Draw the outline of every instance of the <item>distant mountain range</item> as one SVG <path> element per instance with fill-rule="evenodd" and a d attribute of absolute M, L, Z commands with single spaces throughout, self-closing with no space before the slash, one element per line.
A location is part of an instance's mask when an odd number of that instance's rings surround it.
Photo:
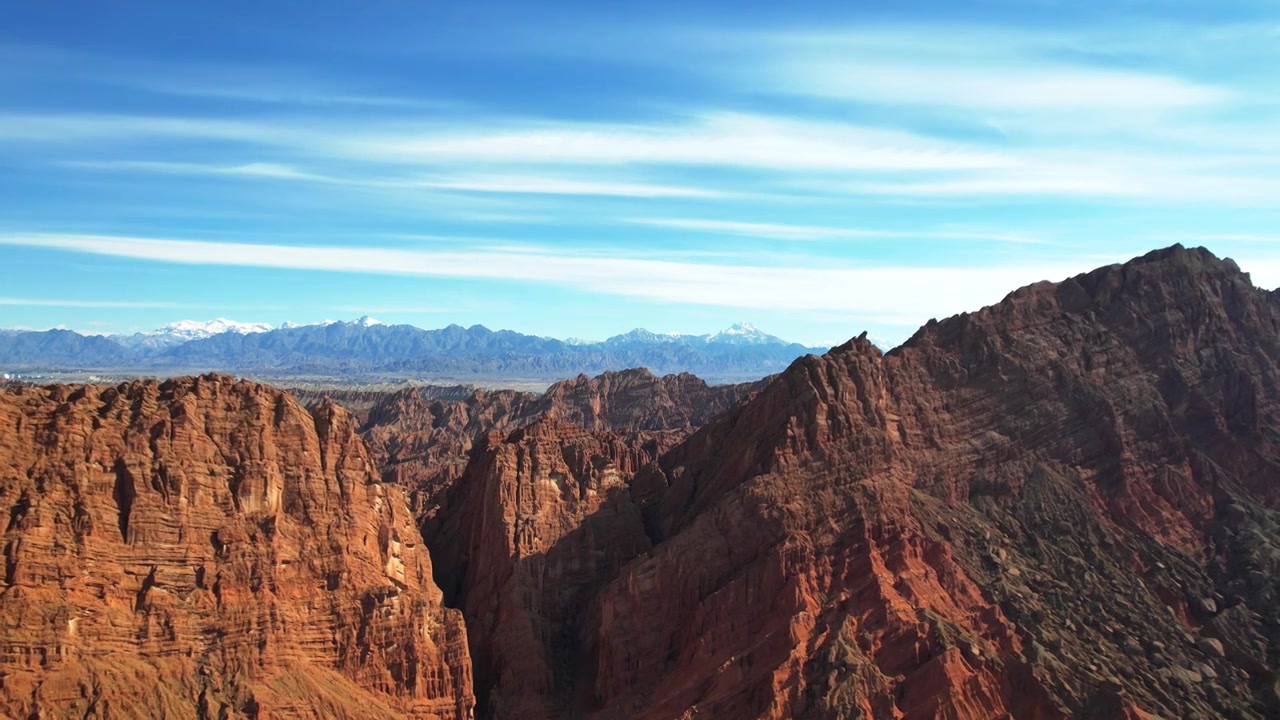
<path fill-rule="evenodd" d="M 742 322 L 713 335 L 661 334 L 639 329 L 598 342 L 552 339 L 504 330 L 494 331 L 480 325 L 426 330 L 408 325 L 387 325 L 366 316 L 354 321 L 328 321 L 311 325 L 243 323 L 222 319 L 205 322 L 183 321 L 149 332 L 113 336 L 83 335 L 66 330 L 0 332 L 0 368 L 9 371 L 62 370 L 217 370 L 277 375 L 300 374 L 346 375 L 411 374 L 420 376 L 554 379 L 642 366 L 658 373 L 692 372 L 711 379 L 738 379 L 762 376 L 780 371 L 800 356 L 827 350 L 788 342 Z"/>

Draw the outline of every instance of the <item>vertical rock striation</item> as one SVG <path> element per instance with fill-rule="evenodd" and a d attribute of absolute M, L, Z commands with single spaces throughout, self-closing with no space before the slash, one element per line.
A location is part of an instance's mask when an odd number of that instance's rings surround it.
<path fill-rule="evenodd" d="M 468 718 L 472 708 L 470 664 L 461 614 L 443 607 L 426 552 L 400 488 L 381 483 L 346 411 L 326 403 L 309 412 L 286 394 L 260 385 L 212 375 L 166 381 L 139 381 L 112 387 L 9 388 L 0 397 L 0 505 L 7 509 L 4 582 L 0 594 L 0 712 L 11 717 L 373 717 Z"/>

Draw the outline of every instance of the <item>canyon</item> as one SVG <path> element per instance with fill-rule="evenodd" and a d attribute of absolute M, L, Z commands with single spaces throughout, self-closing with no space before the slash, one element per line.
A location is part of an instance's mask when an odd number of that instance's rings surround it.
<path fill-rule="evenodd" d="M 1178 245 L 1055 283 L 1036 283 L 976 312 L 931 322 L 886 354 L 862 335 L 759 382 L 712 386 L 695 377 L 630 370 L 562 381 L 541 394 L 462 388 L 414 388 L 386 394 L 284 391 L 220 375 L 97 386 L 12 386 L 0 391 L 0 501 L 9 512 L 0 603 L 0 709 L 15 717 L 679 718 L 1116 718 L 1266 718 L 1280 713 L 1280 294 L 1256 288 L 1234 262 Z"/>

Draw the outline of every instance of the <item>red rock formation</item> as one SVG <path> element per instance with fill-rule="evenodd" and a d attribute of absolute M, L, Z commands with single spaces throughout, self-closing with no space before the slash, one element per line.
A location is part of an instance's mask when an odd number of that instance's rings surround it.
<path fill-rule="evenodd" d="M 0 501 L 7 510 L 4 583 L 0 593 L 0 712 L 9 717 L 376 717 L 467 718 L 473 705 L 469 660 L 460 613 L 443 608 L 429 561 L 400 488 L 381 483 L 347 413 L 329 404 L 309 413 L 284 393 L 220 375 L 107 387 L 8 388 L 0 396 Z"/>
<path fill-rule="evenodd" d="M 626 433 L 642 432 L 665 448 L 672 446 L 690 432 L 762 388 L 766 381 L 712 387 L 689 373 L 657 377 L 643 368 L 588 377 L 584 376 L 554 384 L 542 396 L 509 390 L 493 391 L 478 390 L 459 400 L 455 391 L 442 395 L 439 388 L 414 388 L 392 394 L 369 409 L 361 431 L 386 481 L 399 484 L 411 491 L 414 509 L 423 521 L 431 522 L 445 501 L 449 487 L 460 477 L 475 442 L 489 432 L 508 433 L 546 415 L 591 430 L 609 430 Z"/>
<path fill-rule="evenodd" d="M 444 500 L 446 492 L 461 475 L 476 439 L 491 431 L 508 431 L 528 421 L 527 409 L 536 397 L 531 394 L 512 391 L 476 391 L 463 400 L 432 397 L 430 390 L 415 388 L 395 393 L 373 407 L 361 433 L 381 471 L 384 481 L 401 485 L 410 495 L 415 513 L 422 522 L 434 518 Z"/>
<path fill-rule="evenodd" d="M 461 481 L 447 521 L 431 542 L 439 559 L 438 577 L 449 578 L 466 614 L 481 704 L 493 717 L 558 718 L 569 710 L 581 669 L 577 648 L 578 622 L 596 590 L 625 563 L 650 548 L 639 508 L 631 499 L 627 483 L 637 470 L 653 460 L 653 451 L 609 432 L 592 432 L 546 418 L 504 437 L 498 432 L 485 437 Z"/>
<path fill-rule="evenodd" d="M 1276 607 L 1280 536 L 1267 519 L 1277 508 L 1280 413 L 1280 304 L 1235 268 L 1201 250 L 1175 248 L 1055 284 L 1043 283 L 1015 292 L 999 305 L 930 325 L 886 357 L 863 339 L 797 362 L 753 401 L 700 431 L 660 462 L 669 485 L 656 521 L 656 549 L 629 565 L 600 592 L 582 636 L 586 655 L 594 658 L 590 707 L 599 717 L 806 717 L 982 718 L 1123 717 L 1263 717 L 1280 711 L 1275 685 L 1280 621 Z M 1214 593 L 1240 612 L 1215 627 Z M 1232 650 L 1196 640 L 1196 635 L 1231 637 Z"/>
<path fill-rule="evenodd" d="M 1278 708 L 1274 682 L 1280 623 L 1275 607 L 1280 538 L 1266 519 L 1276 508 L 1279 315 L 1274 297 L 1253 289 L 1235 267 L 1199 251 L 1174 249 L 1066 281 L 1027 287 L 993 308 L 930 325 L 887 357 L 860 337 L 820 358 L 804 357 L 756 397 L 647 465 L 653 450 L 549 422 L 510 437 L 492 436 L 473 459 L 432 542 L 441 576 L 468 618 L 482 712 L 494 717 L 957 718 L 1260 717 Z M 623 407 L 598 399 L 556 416 L 584 424 L 615 422 Z M 600 468 L 616 468 L 612 506 L 586 502 Z M 574 396 L 569 384 L 548 397 Z"/>
<path fill-rule="evenodd" d="M 534 405 L 532 412 L 565 421 L 590 430 L 609 430 L 617 432 L 673 432 L 687 434 L 736 406 L 743 400 L 767 385 L 769 379 L 749 383 L 713 386 L 688 373 L 658 377 L 643 369 L 603 373 L 593 379 L 583 375 L 554 384 Z"/>

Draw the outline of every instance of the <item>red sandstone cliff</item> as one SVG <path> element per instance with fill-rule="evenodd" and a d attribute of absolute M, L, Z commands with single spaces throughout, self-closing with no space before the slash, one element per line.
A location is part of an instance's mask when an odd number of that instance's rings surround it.
<path fill-rule="evenodd" d="M 479 390 L 459 399 L 455 391 L 442 397 L 439 388 L 413 388 L 394 393 L 369 407 L 361 432 L 386 481 L 399 484 L 412 494 L 413 506 L 422 521 L 432 521 L 444 501 L 448 490 L 461 476 L 475 442 L 489 432 L 510 432 L 545 415 L 587 429 L 643 434 L 667 448 L 766 385 L 765 381 L 713 387 L 691 374 L 656 376 L 642 368 L 589 377 L 584 376 L 554 384 L 542 395 L 506 390 L 493 391 Z"/>
<path fill-rule="evenodd" d="M 282 392 L 218 375 L 106 387 L 9 388 L 0 394 L 0 505 L 7 509 L 4 585 L 0 590 L 0 712 L 9 717 L 378 717 L 467 718 L 472 708 L 470 665 L 461 614 L 443 607 L 426 552 L 400 488 L 381 483 L 348 415 L 328 404 L 309 413 Z"/>
<path fill-rule="evenodd" d="M 595 659 L 594 705 L 601 717 L 882 717 L 1019 718 L 1132 716 L 1141 710 L 1167 717 L 1264 717 L 1280 711 L 1276 692 L 1278 536 L 1273 520 L 1280 488 L 1280 304 L 1230 264 L 1201 251 L 1175 248 L 1065 281 L 1021 289 L 997 306 L 929 325 L 886 357 L 861 338 L 823 356 L 802 358 L 752 402 L 700 432 L 661 461 L 669 479 L 654 553 L 630 565 L 601 592 L 583 640 Z"/>
<path fill-rule="evenodd" d="M 528 436 L 492 437 L 466 471 L 439 537 L 429 537 L 452 598 L 466 613 L 476 658 L 480 711 L 492 717 L 694 718 L 1006 718 L 1271 717 L 1280 712 L 1275 670 L 1280 659 L 1280 507 L 1280 371 L 1280 303 L 1231 265 L 1202 251 L 1175 248 L 1055 284 L 1043 283 L 1012 293 L 1002 304 L 930 325 L 887 357 L 861 337 L 820 357 L 803 357 L 755 397 L 649 462 L 631 460 L 611 478 L 610 536 L 590 530 L 597 509 L 564 488 L 603 488 L 589 469 L 620 454 L 606 439 L 550 423 Z M 562 596 L 563 566 L 576 571 Z"/>
<path fill-rule="evenodd" d="M 579 621 L 594 593 L 626 562 L 650 547 L 642 522 L 641 503 L 653 500 L 654 485 L 633 477 L 697 427 L 734 406 L 766 383 L 714 387 L 688 374 L 656 377 L 644 369 L 558 382 L 541 396 L 505 391 L 479 391 L 464 400 L 429 399 L 416 389 L 395 394 L 372 408 L 364 432 L 375 456 L 386 458 L 384 476 L 413 487 L 418 494 L 424 531 L 440 563 L 436 575 L 472 618 L 467 628 L 486 707 L 498 717 L 559 717 L 578 688 L 579 654 L 576 649 Z"/>
<path fill-rule="evenodd" d="M 747 383 L 713 386 L 688 373 L 658 377 L 643 369 L 603 373 L 593 379 L 583 375 L 554 384 L 531 408 L 532 414 L 545 415 L 591 430 L 608 430 L 616 432 L 675 432 L 685 434 L 704 425 L 711 420 L 729 410 L 768 384 L 769 379 Z"/>

